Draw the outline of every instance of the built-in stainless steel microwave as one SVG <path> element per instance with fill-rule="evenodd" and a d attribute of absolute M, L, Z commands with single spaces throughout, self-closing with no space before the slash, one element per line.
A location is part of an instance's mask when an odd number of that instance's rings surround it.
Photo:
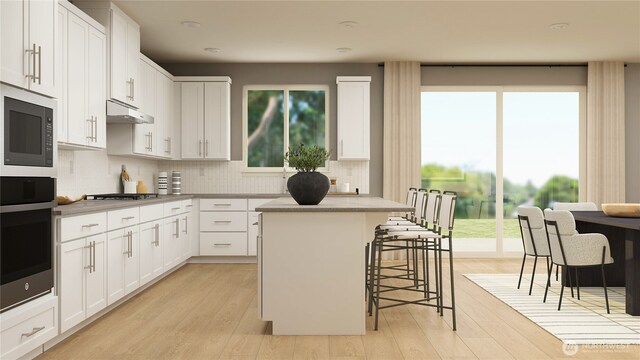
<path fill-rule="evenodd" d="M 56 100 L 3 84 L 0 87 L 0 113 L 3 119 L 3 124 L 0 130 L 1 171 L 4 176 L 45 176 L 56 177 L 56 165 L 57 149 L 55 127 Z"/>

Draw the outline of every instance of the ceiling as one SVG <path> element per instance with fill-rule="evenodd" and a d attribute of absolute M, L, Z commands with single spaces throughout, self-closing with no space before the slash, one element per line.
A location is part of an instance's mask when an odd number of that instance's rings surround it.
<path fill-rule="evenodd" d="M 331 1 L 259 1 L 115 0 L 117 5 L 141 25 L 141 51 L 157 62 L 380 62 L 387 60 L 412 60 L 426 63 L 449 64 L 496 64 L 583 63 L 587 61 L 621 60 L 628 62 L 640 62 L 640 0 L 626 1 Z M 197 29 L 182 26 L 181 21 L 195 21 L 201 24 Z M 352 29 L 338 24 L 345 21 L 358 22 Z M 553 30 L 550 24 L 567 23 L 568 27 Z M 205 52 L 203 48 L 218 48 L 221 52 L 214 54 Z M 337 48 L 351 48 L 349 52 L 338 52 Z"/>

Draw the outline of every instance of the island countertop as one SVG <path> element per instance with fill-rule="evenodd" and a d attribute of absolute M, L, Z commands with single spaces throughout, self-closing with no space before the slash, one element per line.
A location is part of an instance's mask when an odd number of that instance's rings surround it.
<path fill-rule="evenodd" d="M 292 197 L 281 197 L 260 206 L 255 209 L 258 212 L 383 212 L 387 213 L 392 212 L 406 212 L 413 211 L 414 208 L 405 204 L 376 197 L 362 196 L 351 196 L 329 197 L 324 198 L 320 204 L 316 205 L 298 205 Z"/>

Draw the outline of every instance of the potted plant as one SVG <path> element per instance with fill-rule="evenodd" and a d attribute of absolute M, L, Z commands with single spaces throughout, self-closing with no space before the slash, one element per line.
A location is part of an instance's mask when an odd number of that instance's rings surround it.
<path fill-rule="evenodd" d="M 329 157 L 328 151 L 315 145 L 311 147 L 305 147 L 303 143 L 294 148 L 289 147 L 289 151 L 285 154 L 284 158 L 290 167 L 295 168 L 298 172 L 289 178 L 287 182 L 287 187 L 289 192 L 297 203 L 301 205 L 318 205 L 326 195 L 330 186 L 329 179 L 323 174 L 316 171 L 317 168 L 323 166 Z"/>

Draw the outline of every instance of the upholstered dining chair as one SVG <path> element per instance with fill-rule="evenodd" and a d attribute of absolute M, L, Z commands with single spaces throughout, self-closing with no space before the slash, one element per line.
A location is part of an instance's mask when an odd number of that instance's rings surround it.
<path fill-rule="evenodd" d="M 550 267 L 550 255 L 545 226 L 543 213 L 540 208 L 532 206 L 519 206 L 517 209 L 521 235 L 523 243 L 524 251 L 518 284 L 517 288 L 520 288 L 524 267 L 527 256 L 533 257 L 534 261 L 529 291 L 529 295 L 531 295 L 533 285 L 538 257 L 544 257 L 546 260 L 546 267 L 548 272 Z"/>
<path fill-rule="evenodd" d="M 597 205 L 592 202 L 555 202 L 553 206 L 553 210 L 559 210 L 580 211 L 597 211 L 598 209 Z"/>
<path fill-rule="evenodd" d="M 572 213 L 567 210 L 555 210 L 545 209 L 544 213 L 545 217 L 545 224 L 552 262 L 563 267 L 563 272 L 566 268 L 570 274 L 571 269 L 583 267 L 601 266 L 601 270 L 607 313 L 610 313 L 604 268 L 604 265 L 613 263 L 614 261 L 610 254 L 610 249 L 608 240 L 605 235 L 597 233 L 579 234 L 576 230 L 575 220 Z M 564 285 L 561 288 L 558 310 L 562 309 L 561 308 Z M 580 299 L 579 294 L 579 289 L 578 278 L 576 275 L 576 284 L 578 288 L 578 299 Z M 546 301 L 548 286 L 545 292 L 544 300 Z M 547 286 L 551 275 L 549 270 Z"/>

